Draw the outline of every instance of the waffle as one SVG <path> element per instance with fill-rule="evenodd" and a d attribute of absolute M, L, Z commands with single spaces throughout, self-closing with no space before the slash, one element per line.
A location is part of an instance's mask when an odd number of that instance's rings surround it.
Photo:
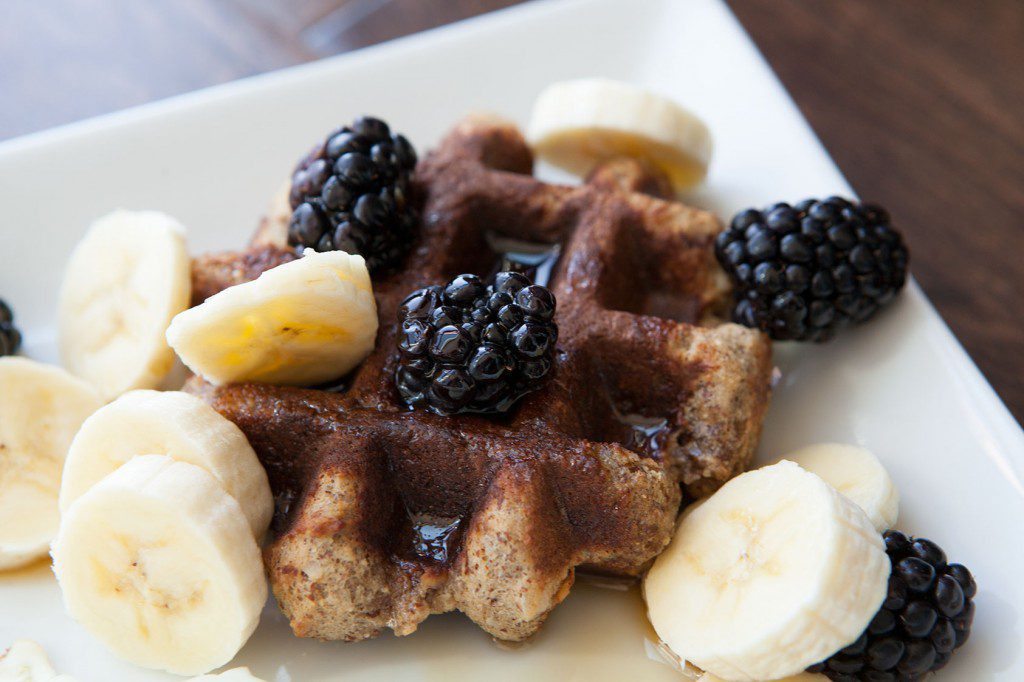
<path fill-rule="evenodd" d="M 620 576 L 638 576 L 669 541 L 682 496 L 704 496 L 747 467 L 758 437 L 769 394 L 770 345 L 761 333 L 721 321 L 729 286 L 713 255 L 713 238 L 722 227 L 712 215 L 666 199 L 669 189 L 661 175 L 629 159 L 604 165 L 582 187 L 552 186 L 532 178 L 532 153 L 513 124 L 479 116 L 462 121 L 417 168 L 414 187 L 422 203 L 422 232 L 403 269 L 373 282 L 381 323 L 375 352 L 351 375 L 332 387 L 305 389 L 249 384 L 215 387 L 196 379 L 189 386 L 242 428 L 266 467 L 277 499 L 277 513 L 266 558 L 273 590 L 296 635 L 349 641 L 375 636 L 385 628 L 408 635 L 430 614 L 459 609 L 495 638 L 519 641 L 533 634 L 568 592 L 577 570 Z M 551 288 L 558 300 L 559 341 L 554 366 L 543 388 L 525 397 L 509 415 L 444 417 L 404 407 L 394 390 L 396 309 L 408 292 L 467 271 L 485 275 L 510 266 L 520 267 Z M 281 245 L 281 216 L 266 219 L 249 252 L 198 258 L 193 267 L 197 300 L 294 256 Z"/>

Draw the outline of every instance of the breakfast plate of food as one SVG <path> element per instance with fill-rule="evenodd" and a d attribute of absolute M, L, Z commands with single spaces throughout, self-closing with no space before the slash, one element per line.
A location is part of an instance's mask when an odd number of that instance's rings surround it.
<path fill-rule="evenodd" d="M 723 2 L 568 0 L 539 2 L 353 53 L 0 144 L 0 198 L 6 206 L 0 294 L 0 680 L 539 680 L 853 681 L 1021 679 L 1020 621 L 1022 548 L 1012 537 L 1024 520 L 1024 435 L 913 281 L 913 248 L 885 209 L 856 197 Z"/>

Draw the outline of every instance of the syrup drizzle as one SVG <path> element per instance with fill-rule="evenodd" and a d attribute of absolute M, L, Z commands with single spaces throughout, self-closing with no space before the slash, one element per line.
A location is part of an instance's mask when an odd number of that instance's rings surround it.
<path fill-rule="evenodd" d="M 499 261 L 494 272 L 507 271 L 521 272 L 531 278 L 536 285 L 548 286 L 552 273 L 561 253 L 561 245 L 517 240 L 488 233 L 487 240 L 490 248 L 499 255 Z"/>
<path fill-rule="evenodd" d="M 637 677 L 669 681 L 696 679 L 699 672 L 683 662 L 660 640 L 649 623 L 636 580 L 581 574 L 566 603 L 554 612 L 545 629 L 518 648 L 526 649 L 513 658 L 502 660 L 507 669 L 496 671 L 479 631 L 464 616 L 453 614 L 432 617 L 420 627 L 416 637 L 398 639 L 386 636 L 361 644 L 361 650 L 371 652 L 348 660 L 353 679 L 377 679 L 379 661 L 385 658 L 398 666 L 396 670 L 423 679 L 481 678 L 485 672 L 495 680 L 524 679 L 562 682 L 568 676 L 580 679 L 612 678 L 627 679 Z M 487 242 L 497 256 L 491 275 L 502 270 L 526 273 L 537 285 L 548 286 L 561 254 L 561 245 L 511 239 L 488 233 Z M 409 512 L 413 553 L 424 560 L 445 564 L 457 550 L 462 519 Z M 613 404 L 614 418 L 628 429 L 623 445 L 641 452 L 656 452 L 664 448 L 669 428 L 668 419 L 621 411 Z M 321 671 L 321 658 L 304 656 L 278 667 L 278 676 L 297 680 Z M 689 310 L 667 312 L 667 304 L 653 300 L 645 313 L 686 320 L 693 315 Z M 342 394 L 349 389 L 354 373 L 316 388 Z M 286 516 L 297 494 L 288 489 L 277 496 L 278 514 Z M 261 628 L 254 640 L 268 636 L 269 628 Z M 249 648 L 269 652 L 273 646 Z"/>
<path fill-rule="evenodd" d="M 444 564 L 452 554 L 462 519 L 458 517 L 440 519 L 436 517 L 420 514 L 410 514 L 413 535 L 412 546 L 414 553 L 421 558 Z"/>
<path fill-rule="evenodd" d="M 666 440 L 670 432 L 668 418 L 652 417 L 634 413 L 623 413 L 618 408 L 613 406 L 615 418 L 628 429 L 623 445 L 631 450 L 656 454 L 667 447 Z"/>

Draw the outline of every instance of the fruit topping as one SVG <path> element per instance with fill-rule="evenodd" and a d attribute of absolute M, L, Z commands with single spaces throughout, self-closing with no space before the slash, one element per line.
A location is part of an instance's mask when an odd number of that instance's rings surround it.
<path fill-rule="evenodd" d="M 969 570 L 964 565 L 947 563 L 947 557 L 939 546 L 927 539 L 910 537 L 899 531 L 886 531 L 883 536 L 891 569 L 885 601 L 857 641 L 807 670 L 821 673 L 835 681 L 869 680 L 878 682 L 915 681 L 945 666 L 955 651 L 968 640 L 974 613 L 973 598 L 978 588 Z"/>
<path fill-rule="evenodd" d="M 210 472 L 201 467 L 158 454 L 133 457 L 78 498 L 61 518 L 60 528 L 52 547 L 55 573 L 69 614 L 118 656 L 137 665 L 184 675 L 202 674 L 230 662 L 255 629 L 268 594 L 259 547 L 243 509 Z"/>
<path fill-rule="evenodd" d="M 332 133 L 299 163 L 293 174 L 289 200 L 293 211 L 288 231 L 288 244 L 318 251 L 340 250 L 364 256 L 371 274 L 397 266 L 409 249 L 417 220 L 409 196 L 409 179 L 418 159 L 413 147 L 403 135 L 392 133 L 386 122 L 370 117 L 362 117 Z"/>
<path fill-rule="evenodd" d="M 31 640 L 22 639 L 14 641 L 6 651 L 0 651 L 0 679 L 9 682 L 50 682 L 57 676 L 42 646 L 36 642 Z M 66 676 L 61 676 L 61 681 Z"/>
<path fill-rule="evenodd" d="M 737 323 L 767 331 L 773 339 L 823 342 L 831 339 L 844 325 L 866 321 L 899 292 L 906 280 L 908 253 L 900 233 L 891 226 L 887 211 L 874 205 L 854 203 L 836 196 L 820 201 L 810 198 L 794 206 L 782 202 L 762 210 L 750 209 L 740 212 L 716 240 L 716 255 L 736 286 L 736 299 L 732 317 Z"/>
<path fill-rule="evenodd" d="M 0 357 L 8 355 L 14 355 L 20 347 L 22 340 L 21 334 L 14 324 L 14 317 L 11 308 L 0 298 Z"/>
<path fill-rule="evenodd" d="M 0 570 L 22 566 L 46 555 L 59 524 L 58 495 L 65 456 L 75 434 L 85 419 L 102 405 L 102 400 L 93 387 L 62 369 L 19 357 L 0 357 Z"/>
<path fill-rule="evenodd" d="M 178 391 L 163 392 L 139 390 L 127 393 L 95 412 L 84 422 L 71 443 L 64 466 L 59 499 L 60 512 L 66 513 L 73 503 L 97 483 L 133 457 L 146 454 L 160 454 L 201 467 L 213 476 L 224 490 L 238 502 L 258 542 L 268 527 L 273 510 L 273 501 L 265 471 L 241 430 L 198 397 Z"/>
<path fill-rule="evenodd" d="M 425 406 L 439 414 L 466 412 L 489 413 L 506 411 L 525 394 L 537 389 L 551 368 L 558 334 L 554 319 L 556 304 L 554 295 L 545 287 L 533 284 L 524 274 L 513 272 L 499 272 L 488 286 L 479 277 L 469 274 L 458 275 L 445 286 L 433 286 L 418 290 L 407 297 L 399 309 L 400 332 L 398 336 L 399 362 L 395 377 L 396 386 L 403 400 L 413 407 Z"/>
<path fill-rule="evenodd" d="M 74 374 L 90 382 L 109 400 L 128 390 L 159 387 L 174 365 L 174 354 L 167 344 L 165 333 L 173 316 L 189 307 L 191 293 L 191 262 L 186 249 L 185 228 L 170 216 L 154 211 L 132 211 L 118 210 L 95 221 L 74 250 L 65 271 L 59 299 L 58 317 L 60 352 L 64 366 Z"/>
<path fill-rule="evenodd" d="M 899 493 L 892 479 L 877 457 L 872 452 L 860 447 L 835 443 L 822 443 L 804 447 L 782 458 L 795 462 L 805 469 L 817 475 L 863 510 L 880 533 L 894 526 L 898 517 L 899 505 Z"/>
<path fill-rule="evenodd" d="M 793 676 L 788 676 L 772 682 L 827 682 L 827 678 L 823 675 L 804 672 Z M 704 673 L 698 678 L 696 682 L 729 682 L 710 673 Z"/>
<path fill-rule="evenodd" d="M 792 462 L 785 461 L 738 476 L 683 514 L 671 544 L 657 559 L 643 582 L 649 618 L 659 636 L 679 657 L 723 679 L 746 682 L 777 679 L 796 674 L 852 641 L 866 628 L 884 600 L 890 569 L 882 540 L 863 511 L 816 476 Z"/>
<path fill-rule="evenodd" d="M 697 117 L 670 99 L 626 83 L 605 79 L 592 78 L 553 83 L 539 95 L 534 105 L 528 132 L 530 142 L 540 156 L 554 165 L 584 177 L 602 163 L 617 157 L 637 158 L 650 163 L 664 171 L 678 190 L 698 184 L 705 177 L 712 150 L 712 141 L 707 126 Z"/>
<path fill-rule="evenodd" d="M 248 382 L 310 386 L 338 379 L 358 365 L 373 349 L 378 322 L 369 274 L 362 257 L 339 251 L 321 253 L 307 251 L 303 257 L 263 272 L 257 279 L 227 288 L 197 306 L 176 315 L 167 331 L 167 340 L 190 369 L 213 384 Z"/>

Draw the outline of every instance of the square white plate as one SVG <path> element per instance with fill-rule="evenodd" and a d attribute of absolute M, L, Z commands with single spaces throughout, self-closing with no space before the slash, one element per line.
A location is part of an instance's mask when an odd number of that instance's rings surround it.
<path fill-rule="evenodd" d="M 359 52 L 235 83 L 0 144 L 0 293 L 12 303 L 26 332 L 25 355 L 54 361 L 54 302 L 65 259 L 90 220 L 116 207 L 163 209 L 189 225 L 192 251 L 235 248 L 246 241 L 269 197 L 307 147 L 332 126 L 365 112 L 383 116 L 425 152 L 454 121 L 473 109 L 494 110 L 524 123 L 535 95 L 549 82 L 595 74 L 634 82 L 673 96 L 701 115 L 712 127 L 717 147 L 706 187 L 690 199 L 727 217 L 743 207 L 852 191 L 727 7 L 716 0 L 567 0 L 534 3 Z M 776 389 L 761 448 L 762 459 L 810 442 L 830 440 L 863 444 L 881 456 L 904 494 L 900 528 L 932 538 L 976 573 L 980 586 L 972 640 L 941 675 L 939 680 L 1023 680 L 1021 629 L 1024 504 L 1024 435 L 915 284 L 871 324 L 824 346 L 777 346 L 775 355 L 784 377 Z M 658 658 L 634 591 L 626 593 L 579 585 L 536 640 L 515 653 L 499 648 L 458 613 L 429 619 L 416 635 L 347 645 L 295 639 L 272 603 L 254 637 L 235 660 L 267 680 L 552 679 L 560 680 L 681 679 Z M 23 636 L 43 642 L 58 668 L 87 682 L 172 679 L 118 662 L 65 615 L 55 581 L 43 565 L 0 577 L 0 648 Z"/>

